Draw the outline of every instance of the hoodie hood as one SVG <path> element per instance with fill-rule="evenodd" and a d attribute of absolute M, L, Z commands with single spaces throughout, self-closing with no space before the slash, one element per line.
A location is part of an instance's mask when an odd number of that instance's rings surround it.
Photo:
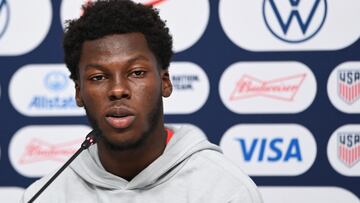
<path fill-rule="evenodd" d="M 114 190 L 119 189 L 128 189 L 126 190 L 151 188 L 166 181 L 178 172 L 186 162 L 191 155 L 203 150 L 213 150 L 221 152 L 219 147 L 209 142 L 203 132 L 199 129 L 191 125 L 167 125 L 166 127 L 174 132 L 173 136 L 167 145 L 162 155 L 158 158 L 141 172 L 130 181 L 124 179 L 110 173 L 105 170 L 100 161 L 98 156 L 97 145 L 95 144 L 89 147 L 86 151 L 82 152 L 78 158 L 74 160 L 72 164 L 70 165 L 71 169 L 87 182 L 95 186 Z"/>

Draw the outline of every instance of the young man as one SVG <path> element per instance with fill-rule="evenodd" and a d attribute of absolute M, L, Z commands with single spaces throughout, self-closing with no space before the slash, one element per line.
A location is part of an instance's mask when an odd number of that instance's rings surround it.
<path fill-rule="evenodd" d="M 205 135 L 198 130 L 188 126 L 178 127 L 164 126 L 162 97 L 169 97 L 172 91 L 172 85 L 169 77 L 168 68 L 172 54 L 172 39 L 166 26 L 153 8 L 134 3 L 128 0 L 103 0 L 84 6 L 84 15 L 78 19 L 70 21 L 66 30 L 64 40 L 65 62 L 75 83 L 77 104 L 85 108 L 90 123 L 97 133 L 97 143 L 81 153 L 63 173 L 39 196 L 35 202 L 147 202 L 182 203 L 187 202 L 210 203 L 232 202 L 257 203 L 263 202 L 255 185 L 248 176 L 243 173 L 225 158 L 218 147 L 208 142 Z M 44 184 L 52 175 L 38 180 L 26 190 L 23 201 L 27 202 Z"/>

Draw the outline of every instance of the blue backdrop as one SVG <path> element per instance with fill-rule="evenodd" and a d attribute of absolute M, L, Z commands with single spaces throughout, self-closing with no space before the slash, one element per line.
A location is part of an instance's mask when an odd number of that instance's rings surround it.
<path fill-rule="evenodd" d="M 344 112 L 335 107 L 330 100 L 328 90 L 328 81 L 331 73 L 338 65 L 348 61 L 360 61 L 360 41 L 356 38 L 355 42 L 340 48 L 327 48 L 322 47 L 318 49 L 299 48 L 302 42 L 288 42 L 275 34 L 280 30 L 271 30 L 271 23 L 262 21 L 264 30 L 269 30 L 267 37 L 276 42 L 273 46 L 274 50 L 244 48 L 238 45 L 224 30 L 224 26 L 220 19 L 220 7 L 221 1 L 211 0 L 209 4 L 209 14 L 205 29 L 198 40 L 188 48 L 178 49 L 173 58 L 173 62 L 190 62 L 196 64 L 204 70 L 209 82 L 209 94 L 204 104 L 198 110 L 188 113 L 167 113 L 165 117 L 167 123 L 189 123 L 195 125 L 205 132 L 211 142 L 218 144 L 230 127 L 240 124 L 297 124 L 305 127 L 310 131 L 316 142 L 316 153 L 315 160 L 309 169 L 298 175 L 251 175 L 258 186 L 314 186 L 318 187 L 331 186 L 343 188 L 360 197 L 360 176 L 358 171 L 352 171 L 353 175 L 344 175 L 335 170 L 328 158 L 328 146 L 331 136 L 339 127 L 349 124 L 360 125 L 359 108 L 359 99 L 354 101 L 353 113 Z M 3 19 L 13 20 L 12 0 L 2 1 L 0 11 L 0 26 L 4 33 L 0 35 L 0 81 L 1 90 L 0 103 L 0 147 L 1 151 L 0 162 L 0 187 L 16 187 L 25 188 L 39 177 L 26 177 L 17 171 L 10 159 L 10 144 L 14 135 L 20 129 L 27 126 L 42 125 L 87 125 L 86 117 L 81 115 L 49 116 L 34 116 L 21 114 L 11 102 L 9 85 L 16 71 L 25 65 L 34 64 L 63 64 L 63 55 L 61 46 L 63 29 L 61 22 L 61 1 L 52 0 L 50 5 L 52 14 L 51 25 L 43 40 L 35 48 L 20 54 L 5 54 L 10 45 L 5 43 L 1 38 L 6 36 L 6 30 L 10 28 Z M 311 104 L 302 111 L 290 113 L 237 113 L 228 108 L 222 100 L 219 91 L 220 80 L 225 70 L 234 63 L 241 62 L 270 62 L 293 61 L 305 64 L 312 72 L 316 79 L 316 95 Z M 313 31 L 314 35 L 304 40 L 304 44 L 322 33 L 321 29 L 325 29 L 335 10 L 333 1 L 322 1 L 327 7 L 327 12 L 318 15 L 325 15 L 325 23 L 321 26 L 321 18 L 318 23 L 318 31 Z M 348 36 L 340 30 L 344 24 L 354 27 L 359 27 L 358 18 L 351 21 L 339 22 L 339 30 L 320 42 L 324 44 L 331 44 L 331 40 L 341 39 Z M 22 38 L 26 38 L 38 22 L 34 20 L 17 26 L 22 26 L 29 30 L 19 30 L 18 36 L 11 42 L 18 47 L 22 42 Z M 244 26 L 244 30 L 252 30 L 251 24 L 257 19 L 245 19 L 249 25 L 243 24 L 244 20 L 235 13 L 231 15 L 234 25 Z M 269 3 L 278 1 L 265 1 L 259 0 L 259 5 L 270 8 L 259 8 L 260 12 L 271 8 Z M 359 152 L 353 155 L 354 163 L 349 169 L 355 168 L 359 169 Z M 358 146 L 360 141 L 356 141 L 356 133 L 359 134 L 360 128 L 356 125 L 354 135 L 349 137 L 354 141 L 353 145 Z M 253 37 L 260 44 L 268 45 L 266 41 L 262 42 L 261 34 L 254 32 Z M 177 15 L 186 15 L 186 10 L 179 9 Z M 42 6 L 30 11 L 34 14 L 41 11 Z M 302 145 L 300 149 L 303 154 L 308 149 Z M 353 97 L 357 97 L 360 90 L 355 89 Z M 258 11 L 251 11 L 243 17 L 250 16 Z M 254 157 L 249 162 L 260 162 L 258 158 Z M 24 90 L 15 95 L 24 95 L 28 92 Z M 360 7 L 354 4 L 346 6 L 355 7 L 359 11 Z M 257 13 L 263 18 L 267 18 L 265 13 Z M 352 69 L 359 71 L 359 66 L 354 65 Z M 30 92 L 34 84 L 27 84 Z M 360 81 L 353 76 L 353 83 Z M 10 8 L 6 14 L 6 3 Z M 188 6 L 190 10 L 192 6 L 191 0 Z M 191 30 L 183 30 L 184 35 Z M 243 155 L 234 155 L 241 159 Z M 285 153 L 285 148 L 278 148 Z M 250 149 L 242 149 L 243 153 Z M 292 24 L 297 22 L 294 17 Z M 277 150 L 271 147 L 267 150 Z M 239 12 L 245 9 L 238 8 Z M 341 1 L 342 4 L 350 3 Z M 308 47 L 315 46 L 311 43 Z M 275 79 L 270 77 L 265 80 Z M 25 150 L 19 147 L 19 151 Z M 278 48 L 283 45 L 284 49 Z M 248 11 L 253 7 L 249 6 Z M 297 1 L 288 1 L 294 3 Z"/>

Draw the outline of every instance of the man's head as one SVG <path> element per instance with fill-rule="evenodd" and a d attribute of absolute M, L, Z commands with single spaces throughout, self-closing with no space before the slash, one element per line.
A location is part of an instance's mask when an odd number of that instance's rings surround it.
<path fill-rule="evenodd" d="M 129 0 L 100 0 L 93 3 L 89 3 L 83 6 L 83 15 L 78 19 L 68 21 L 64 36 L 63 46 L 64 50 L 64 60 L 71 74 L 70 77 L 74 80 L 78 79 L 78 66 L 82 49 L 83 43 L 88 40 L 93 40 L 101 38 L 107 35 L 116 34 L 121 34 L 139 32 L 143 34 L 151 51 L 153 52 L 159 64 L 160 68 L 167 69 L 173 54 L 172 49 L 172 38 L 166 25 L 160 18 L 158 14 L 158 11 L 149 6 L 145 6 L 141 4 L 137 4 Z"/>
<path fill-rule="evenodd" d="M 77 104 L 84 107 L 92 127 L 100 132 L 102 136 L 99 143 L 110 148 L 123 150 L 136 148 L 154 134 L 160 134 L 164 131 L 162 97 L 169 97 L 172 91 L 172 87 L 167 70 L 172 53 L 172 40 L 165 25 L 160 19 L 157 12 L 151 8 L 125 0 L 107 0 L 94 3 L 85 7 L 84 15 L 79 19 L 70 22 L 65 33 L 64 44 L 66 63 L 71 72 L 71 76 L 75 82 Z"/>

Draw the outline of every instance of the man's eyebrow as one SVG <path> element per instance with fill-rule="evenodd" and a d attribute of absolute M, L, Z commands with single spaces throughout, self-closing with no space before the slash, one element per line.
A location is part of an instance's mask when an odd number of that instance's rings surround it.
<path fill-rule="evenodd" d="M 128 63 L 132 63 L 136 61 L 141 60 L 149 61 L 151 60 L 147 57 L 143 55 L 138 55 L 134 57 L 133 57 L 128 60 Z"/>
<path fill-rule="evenodd" d="M 137 61 L 144 61 L 148 62 L 151 60 L 147 57 L 142 55 L 137 55 L 133 57 L 130 57 L 126 62 L 127 65 L 131 64 Z M 103 69 L 105 68 L 104 65 L 99 64 L 95 63 L 90 63 L 86 65 L 85 68 L 86 69 L 92 68 Z"/>
<path fill-rule="evenodd" d="M 98 68 L 100 69 L 105 68 L 101 65 L 99 64 L 94 64 L 90 63 L 91 64 L 87 64 L 85 67 L 85 69 L 92 68 Z"/>

